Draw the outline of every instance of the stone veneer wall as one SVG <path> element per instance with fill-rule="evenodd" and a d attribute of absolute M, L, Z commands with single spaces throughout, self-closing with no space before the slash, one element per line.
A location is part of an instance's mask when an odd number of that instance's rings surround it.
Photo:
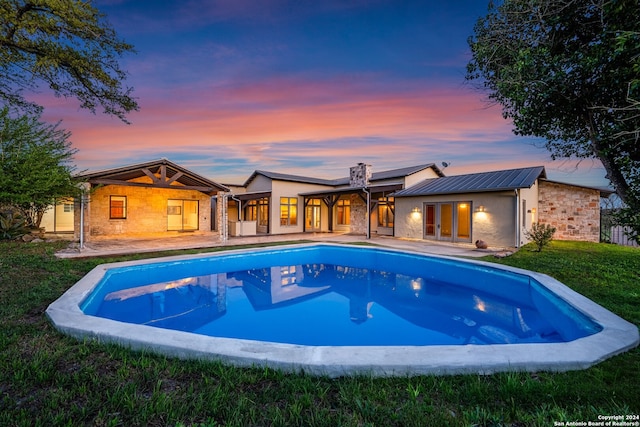
<path fill-rule="evenodd" d="M 85 212 L 85 239 L 90 241 L 92 237 L 106 236 L 119 237 L 131 237 L 154 233 L 169 235 L 178 233 L 167 231 L 167 199 L 178 199 L 199 200 L 199 231 L 211 231 L 211 205 L 209 196 L 198 191 L 192 190 L 182 190 L 166 188 L 150 188 L 129 186 L 109 185 L 100 188 L 91 194 L 89 207 Z M 118 195 L 127 196 L 127 219 L 109 219 L 109 201 L 111 195 Z"/>
<path fill-rule="evenodd" d="M 216 211 L 216 230 L 221 239 L 227 237 L 229 237 L 224 235 L 226 223 L 225 222 L 224 212 L 227 212 L 228 206 L 227 199 L 224 192 L 217 192 Z"/>
<path fill-rule="evenodd" d="M 350 224 L 350 233 L 357 234 L 367 234 L 367 208 L 366 204 L 358 194 L 352 194 L 350 198 L 351 207 Z"/>
<path fill-rule="evenodd" d="M 562 240 L 573 240 L 599 242 L 600 238 L 600 192 L 595 189 L 590 189 L 571 185 L 539 180 L 539 203 L 538 222 L 547 223 L 557 228 L 553 239 Z"/>

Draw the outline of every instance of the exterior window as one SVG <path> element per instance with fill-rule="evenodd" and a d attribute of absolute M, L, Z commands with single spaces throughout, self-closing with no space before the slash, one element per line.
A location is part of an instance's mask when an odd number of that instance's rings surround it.
<path fill-rule="evenodd" d="M 252 200 L 250 201 L 249 201 L 247 206 L 245 210 L 246 220 L 249 221 L 257 221 L 257 202 L 256 200 Z"/>
<path fill-rule="evenodd" d="M 69 203 L 65 203 L 63 206 L 63 210 L 66 214 L 67 213 L 73 212 L 73 204 Z"/>
<path fill-rule="evenodd" d="M 261 198 L 261 199 L 249 201 L 245 209 L 245 217 L 247 221 L 257 221 L 259 225 L 264 226 L 268 225 L 268 198 Z"/>
<path fill-rule="evenodd" d="M 394 197 L 389 197 L 387 198 L 380 198 L 378 205 L 378 225 L 384 227 L 394 227 Z"/>
<path fill-rule="evenodd" d="M 263 226 L 268 226 L 269 220 L 269 202 L 268 198 L 263 198 L 258 200 L 258 225 Z"/>
<path fill-rule="evenodd" d="M 110 196 L 110 219 L 126 219 L 127 202 L 126 196 Z"/>
<path fill-rule="evenodd" d="M 350 225 L 351 208 L 350 204 L 350 200 L 344 199 L 340 199 L 337 203 L 337 225 Z"/>
<path fill-rule="evenodd" d="M 297 226 L 297 204 L 298 200 L 294 197 L 280 197 L 280 209 L 281 213 L 280 216 L 281 226 Z"/>

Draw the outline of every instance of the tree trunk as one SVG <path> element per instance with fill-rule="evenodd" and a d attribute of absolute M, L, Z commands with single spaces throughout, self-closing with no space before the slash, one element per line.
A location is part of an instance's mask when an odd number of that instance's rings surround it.
<path fill-rule="evenodd" d="M 610 180 L 622 202 L 626 203 L 628 198 L 629 186 L 624 176 L 620 171 L 620 167 L 616 164 L 614 156 L 610 154 L 606 147 L 604 147 L 599 138 L 592 119 L 591 113 L 587 113 L 585 118 L 588 129 L 590 135 L 590 139 L 593 152 L 602 163 L 606 172 L 606 178 Z"/>

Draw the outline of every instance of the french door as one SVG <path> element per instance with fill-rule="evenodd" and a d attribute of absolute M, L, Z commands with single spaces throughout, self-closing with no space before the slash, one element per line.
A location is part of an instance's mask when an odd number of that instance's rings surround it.
<path fill-rule="evenodd" d="M 318 199 L 311 199 L 308 203 L 305 209 L 305 231 L 311 232 L 312 231 L 321 231 L 321 201 Z"/>
<path fill-rule="evenodd" d="M 424 238 L 443 241 L 466 242 L 471 242 L 471 202 L 440 202 L 436 203 L 424 203 Z"/>

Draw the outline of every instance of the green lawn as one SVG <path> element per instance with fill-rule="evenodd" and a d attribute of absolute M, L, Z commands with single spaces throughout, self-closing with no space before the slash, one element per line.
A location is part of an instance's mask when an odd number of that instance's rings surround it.
<path fill-rule="evenodd" d="M 0 426 L 68 425 L 127 426 L 216 426 L 318 425 L 327 426 L 467 426 L 472 425 L 553 426 L 555 422 L 597 421 L 599 416 L 640 414 L 640 350 L 636 349 L 608 360 L 588 370 L 564 373 L 510 373 L 487 376 L 472 375 L 439 377 L 372 378 L 360 377 L 335 379 L 283 373 L 269 369 L 241 369 L 210 362 L 185 361 L 130 351 L 116 346 L 77 341 L 57 333 L 43 314 L 48 305 L 97 264 L 135 258 L 125 257 L 59 261 L 53 254 L 66 243 L 46 243 L 26 244 L 0 241 Z M 525 248 L 500 263 L 547 273 L 633 323 L 640 324 L 640 250 L 603 244 L 553 242 L 542 253 L 534 253 Z"/>

